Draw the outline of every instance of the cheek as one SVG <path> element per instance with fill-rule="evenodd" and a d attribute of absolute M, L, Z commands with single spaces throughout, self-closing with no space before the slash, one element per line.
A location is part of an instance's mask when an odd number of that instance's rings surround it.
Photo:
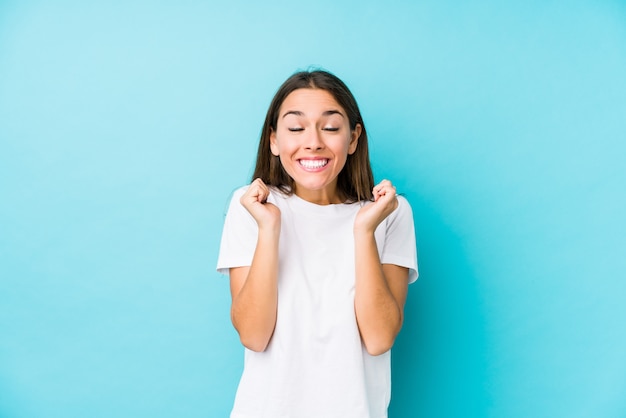
<path fill-rule="evenodd" d="M 270 139 L 270 150 L 274 156 L 278 156 L 287 154 L 292 153 L 293 143 L 288 136 L 282 135 L 281 136 L 280 132 L 273 135 Z"/>
<path fill-rule="evenodd" d="M 351 138 L 349 135 L 348 138 L 347 136 L 342 144 L 343 146 L 343 153 L 347 155 L 353 154 L 356 149 L 356 144 L 352 142 L 351 143 Z"/>
<path fill-rule="evenodd" d="M 284 140 L 285 139 L 278 138 L 276 142 L 272 144 L 271 149 L 272 153 L 276 156 L 285 155 L 291 153 L 292 151 L 289 142 Z"/>

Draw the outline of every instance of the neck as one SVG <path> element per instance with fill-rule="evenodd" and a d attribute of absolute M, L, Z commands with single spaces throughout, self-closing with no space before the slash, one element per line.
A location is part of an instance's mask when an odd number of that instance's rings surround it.
<path fill-rule="evenodd" d="M 326 190 L 305 190 L 295 187 L 294 193 L 300 198 L 311 203 L 319 205 L 339 204 L 344 202 L 337 190 L 335 190 L 331 193 Z"/>

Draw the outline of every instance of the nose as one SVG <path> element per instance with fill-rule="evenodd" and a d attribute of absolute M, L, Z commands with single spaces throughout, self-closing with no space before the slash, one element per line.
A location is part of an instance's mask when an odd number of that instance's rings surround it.
<path fill-rule="evenodd" d="M 316 129 L 312 129 L 309 133 L 306 138 L 304 145 L 305 149 L 310 150 L 318 150 L 323 149 L 324 145 L 322 138 L 319 131 Z"/>

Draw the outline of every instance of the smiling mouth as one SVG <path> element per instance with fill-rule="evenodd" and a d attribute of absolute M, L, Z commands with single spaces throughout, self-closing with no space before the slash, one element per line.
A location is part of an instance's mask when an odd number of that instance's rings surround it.
<path fill-rule="evenodd" d="M 302 159 L 298 160 L 300 165 L 306 169 L 318 169 L 323 167 L 327 165 L 329 161 L 328 159 L 315 159 L 311 160 L 305 159 Z"/>

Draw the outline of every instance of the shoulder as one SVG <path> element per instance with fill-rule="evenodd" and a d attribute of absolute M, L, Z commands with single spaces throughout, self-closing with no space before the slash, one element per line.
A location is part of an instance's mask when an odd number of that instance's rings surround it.
<path fill-rule="evenodd" d="M 410 210 L 410 204 L 406 198 L 402 195 L 398 195 L 396 196 L 399 203 L 399 207 L 401 205 L 409 208 Z"/>
<path fill-rule="evenodd" d="M 404 196 L 397 195 L 398 205 L 396 209 L 387 217 L 385 223 L 388 229 L 390 228 L 393 229 L 398 227 L 402 228 L 411 226 L 413 223 L 413 212 L 411 206 L 409 202 Z"/>
<path fill-rule="evenodd" d="M 241 198 L 249 188 L 249 184 L 245 184 L 247 185 L 240 186 L 233 190 L 231 194 L 231 200 L 233 200 L 236 198 Z"/>
<path fill-rule="evenodd" d="M 234 189 L 230 192 L 226 198 L 226 204 L 232 207 L 232 203 L 239 200 L 243 195 L 247 189 L 248 189 L 249 185 L 244 185 L 246 186 L 240 186 Z"/>
<path fill-rule="evenodd" d="M 238 214 L 248 213 L 240 202 L 241 197 L 244 195 L 249 186 L 250 185 L 244 185 L 246 186 L 241 186 L 231 191 L 226 200 L 226 212 L 227 216 L 234 216 Z"/>
<path fill-rule="evenodd" d="M 398 206 L 394 212 L 394 213 L 399 214 L 403 214 L 407 213 L 411 215 L 412 217 L 412 210 L 411 206 L 409 202 L 404 196 L 398 194 L 397 198 L 398 202 Z"/>

